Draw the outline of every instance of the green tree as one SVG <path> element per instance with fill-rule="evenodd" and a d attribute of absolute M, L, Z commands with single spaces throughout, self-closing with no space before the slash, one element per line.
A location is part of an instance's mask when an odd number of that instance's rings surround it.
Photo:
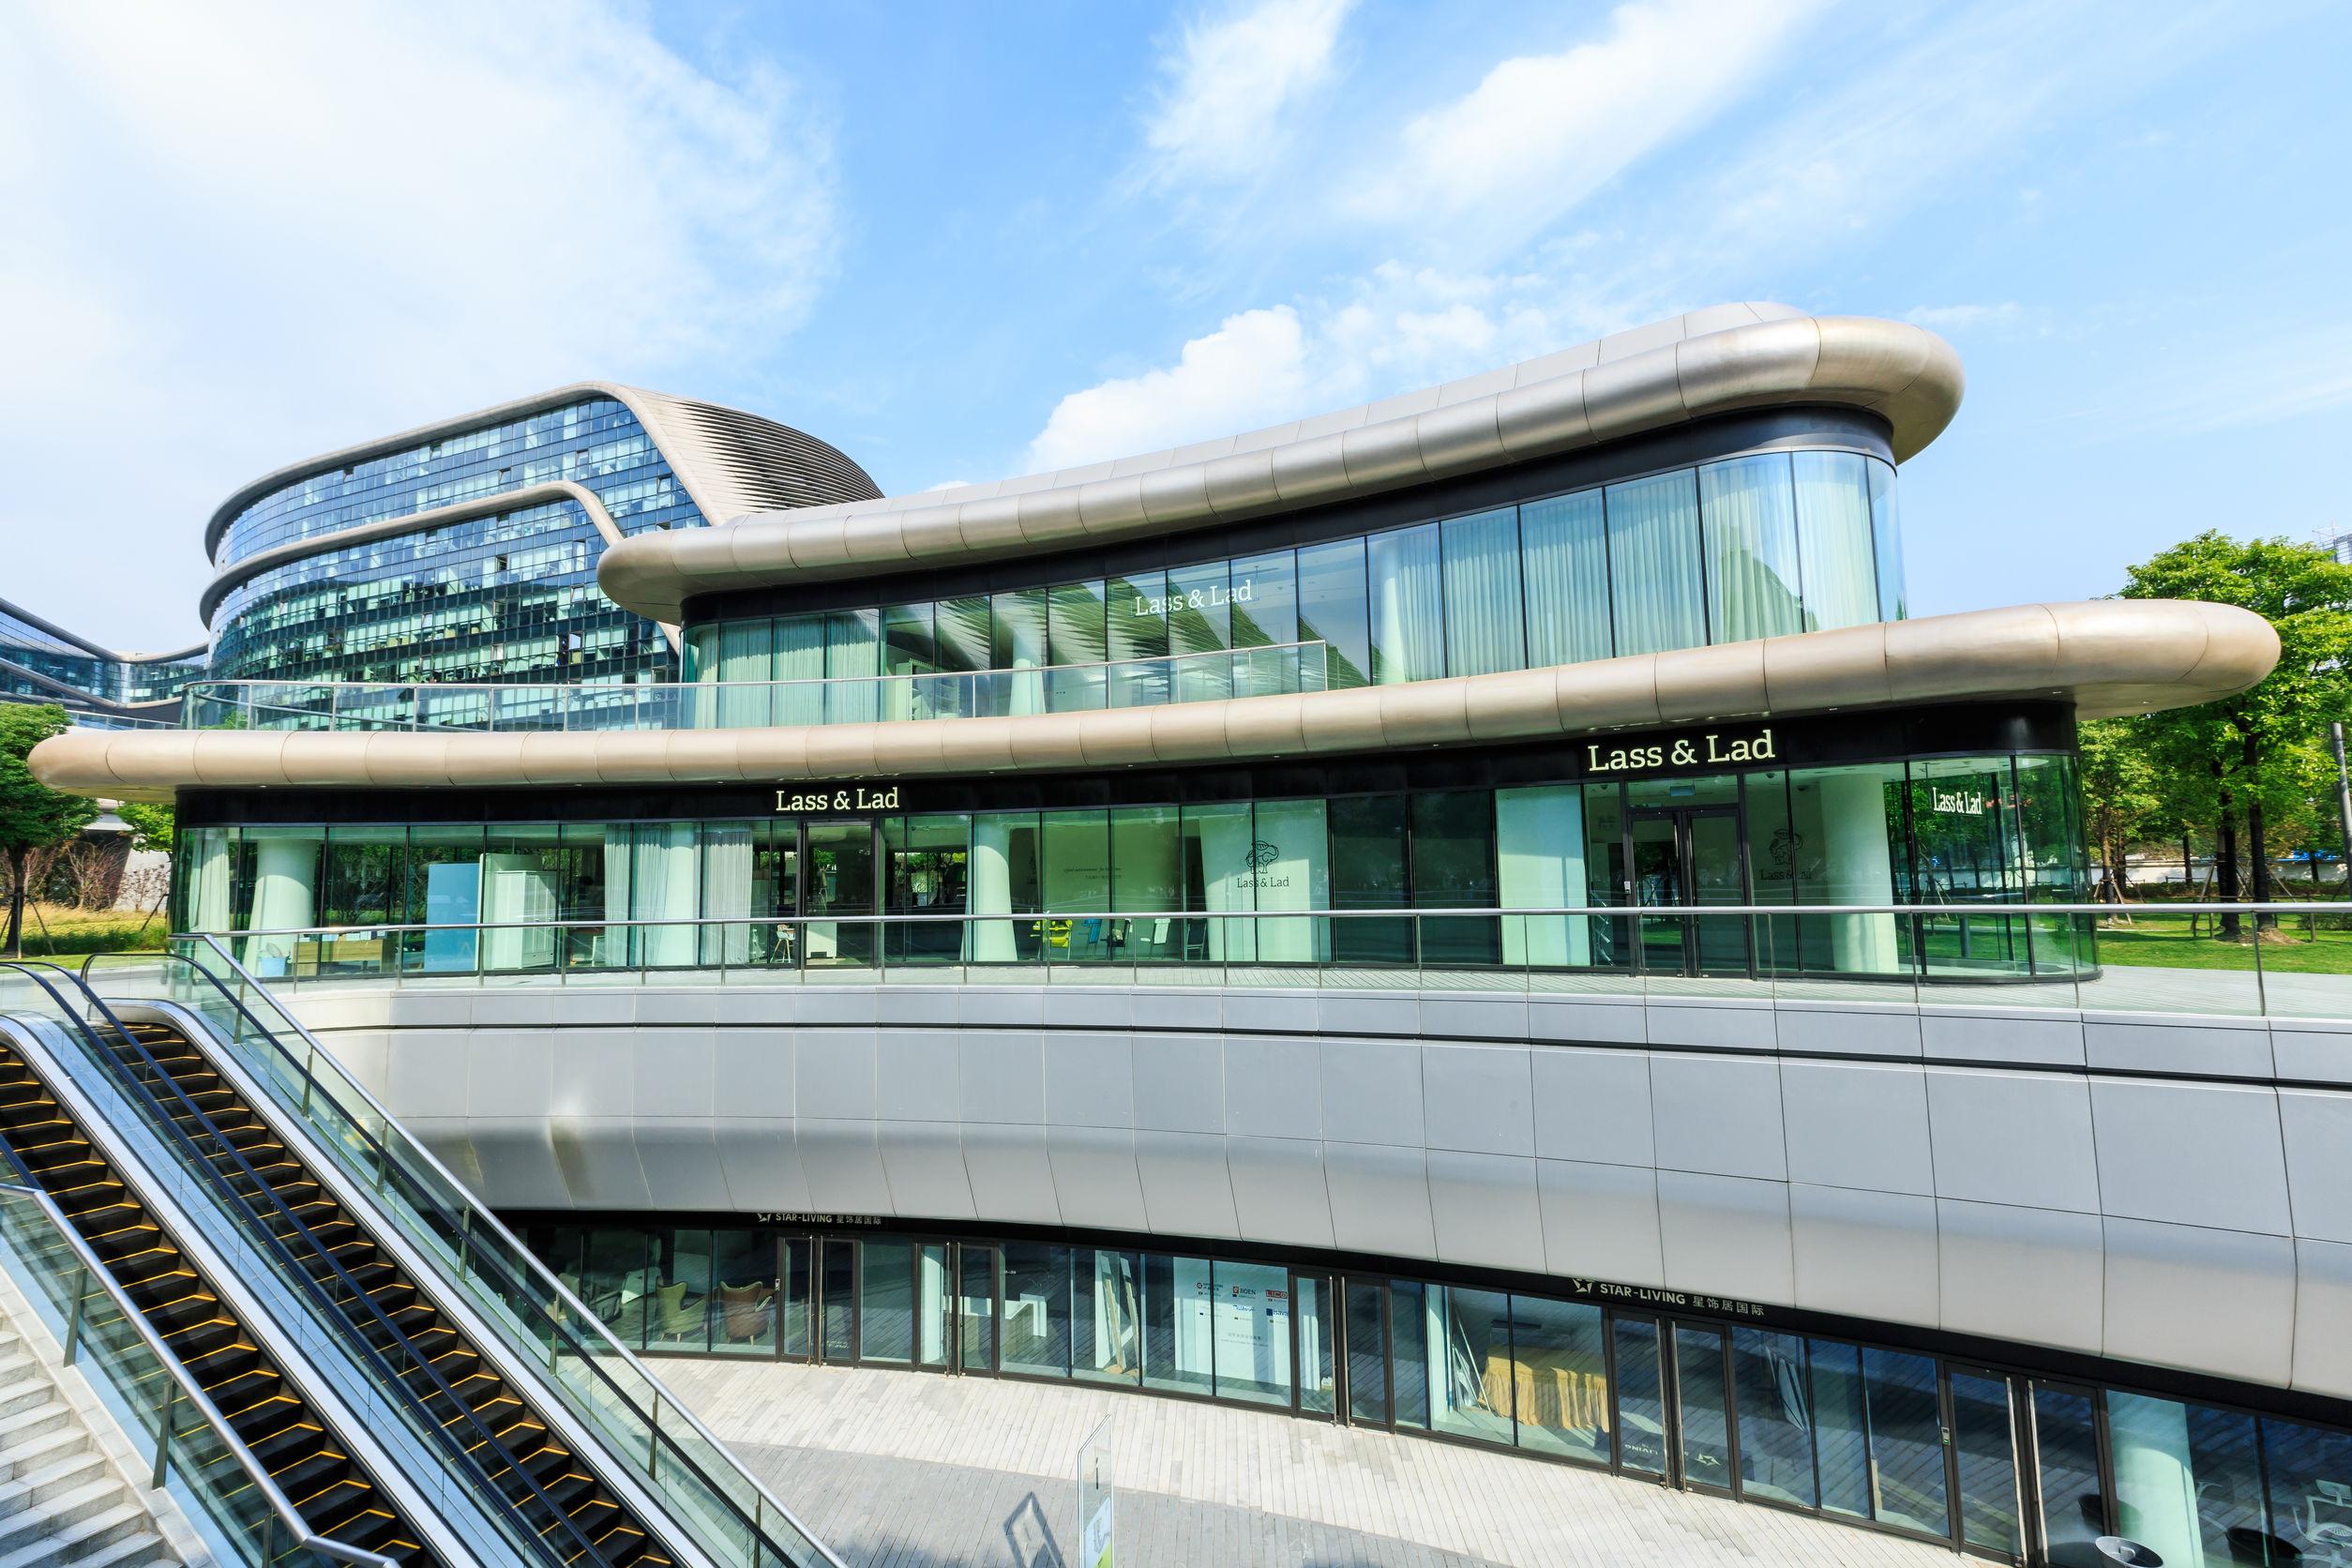
<path fill-rule="evenodd" d="M 2233 698 L 2134 720 L 2145 728 L 2159 761 L 2176 775 L 2167 792 L 2178 806 L 2202 804 L 2216 830 L 2217 893 L 2224 900 L 2269 901 L 2272 896 L 2269 826 L 2275 816 L 2301 811 L 2315 789 L 2319 740 L 2329 718 L 2342 716 L 2351 686 L 2344 667 L 2352 652 L 2352 568 L 2339 565 L 2329 549 L 2276 538 L 2239 542 L 2209 530 L 2130 569 L 2124 597 L 2194 599 L 2237 605 L 2266 616 L 2279 634 L 2283 655 L 2269 677 Z M 2242 817 L 2254 886 L 2239 883 L 2237 826 Z M 2238 935 L 2237 917 L 2223 917 L 2224 936 Z"/>
<path fill-rule="evenodd" d="M 171 805 L 123 803 L 116 808 L 116 815 L 135 831 L 131 846 L 134 851 L 155 851 L 169 853 L 173 851 L 175 836 L 175 807 Z"/>
<path fill-rule="evenodd" d="M 2128 716 L 2084 722 L 2079 728 L 2079 775 L 2086 810 L 2086 823 L 2103 869 L 2102 880 L 2093 898 L 2124 901 L 2127 884 L 2126 861 L 2130 845 L 2140 840 L 2162 814 L 2164 806 L 2157 766 L 2140 718 Z"/>
<path fill-rule="evenodd" d="M 12 877 L 4 956 L 21 957 L 27 856 L 30 852 L 74 837 L 99 813 L 95 800 L 53 791 L 34 777 L 25 760 L 38 743 L 70 728 L 66 711 L 58 705 L 0 704 L 0 852 L 8 856 Z"/>

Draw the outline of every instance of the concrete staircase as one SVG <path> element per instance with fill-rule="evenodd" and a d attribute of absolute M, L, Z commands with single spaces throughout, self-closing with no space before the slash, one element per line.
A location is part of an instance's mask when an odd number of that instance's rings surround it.
<path fill-rule="evenodd" d="M 179 1568 L 182 1560 L 163 1539 L 143 1486 L 132 1484 L 93 1430 L 86 1404 L 59 1383 L 78 1375 L 62 1369 L 53 1377 L 48 1360 L 21 1335 L 0 1300 L 0 1568 L 43 1568 L 72 1563 L 77 1568 Z"/>

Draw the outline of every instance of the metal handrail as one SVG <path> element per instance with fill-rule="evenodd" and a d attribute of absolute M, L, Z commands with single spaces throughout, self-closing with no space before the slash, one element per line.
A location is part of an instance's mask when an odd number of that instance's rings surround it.
<path fill-rule="evenodd" d="M 0 1151 L 23 1187 L 0 1184 L 0 1191 L 19 1192 L 32 1199 L 63 1237 L 84 1273 L 100 1287 L 196 1410 L 227 1448 L 300 1547 L 354 1563 L 398 1568 L 397 1560 L 315 1534 L 175 1353 L 166 1344 L 50 1195 L 40 1185 L 11 1143 L 0 1137 Z M 173 1427 L 166 1422 L 158 1440 L 157 1469 L 160 1472 L 167 1463 Z M 67 1347 L 63 1364 L 73 1365 L 76 1350 Z M 37 974 L 34 981 L 49 989 Z"/>
<path fill-rule="evenodd" d="M 229 932 L 173 932 L 174 939 L 339 935 L 359 932 L 446 932 L 475 930 L 642 927 L 756 925 L 941 923 L 979 921 L 1186 919 L 1193 920 L 1466 918 L 1470 917 L 1757 915 L 1911 914 L 1922 917 L 1988 914 L 2252 913 L 2352 913 L 2352 900 L 2276 903 L 2202 903 L 2176 905 L 2044 902 L 2005 897 L 1998 901 L 1920 904 L 1626 904 L 1563 906 L 1395 907 L 1387 909 L 1203 910 L 1178 909 L 972 911 L 949 912 L 801 912 L 715 916 L 560 918 L 516 921 L 450 922 L 362 922 L 345 926 L 242 928 Z"/>
<path fill-rule="evenodd" d="M 589 1324 L 607 1350 L 658 1390 L 660 1384 L 598 1317 L 561 1283 L 490 1210 L 470 1204 L 463 1214 L 468 1227 L 502 1242 L 542 1276 L 537 1283 L 550 1289 L 574 1315 L 569 1321 Z M 275 1031 L 205 968 L 177 955 L 163 955 L 180 962 L 208 982 L 311 1086 L 318 1083 L 317 1076 L 287 1048 Z M 313 1058 L 335 1063 L 340 1082 L 387 1125 L 400 1126 L 399 1122 L 299 1020 L 272 1005 L 309 1047 Z M 846 1566 L 799 1517 L 747 1469 L 738 1466 L 736 1471 L 761 1499 L 836 1568 Z M 412 1138 L 406 1141 L 406 1152 L 453 1191 L 463 1195 L 467 1188 L 421 1143 Z M 681 1451 L 674 1438 L 660 1430 L 659 1412 L 640 1412 L 650 1433 L 666 1444 L 671 1458 L 702 1476 L 701 1467 Z M 668 1407 L 719 1454 L 732 1453 L 691 1410 L 672 1400 Z M 633 1411 L 637 1404 L 599 1364 L 605 1352 L 580 1354 L 581 1363 Z M 241 964 L 209 934 L 202 939 L 244 982 L 268 996 L 268 987 Z M 496 1283 L 515 1284 L 512 1276 L 497 1259 L 479 1248 L 473 1253 L 474 1265 L 495 1276 Z M 550 1319 L 550 1331 L 578 1348 L 580 1338 L 561 1320 Z M 373 1146 L 388 1167 L 390 1152 L 362 1126 L 352 1128 Z M 746 1521 L 771 1549 L 776 1549 L 756 1519 Z M 98 956 L 84 958 L 83 972 Z"/>
<path fill-rule="evenodd" d="M 552 1546 L 522 1519 L 517 1500 L 501 1490 L 474 1451 L 431 1412 L 347 1310 L 327 1295 L 325 1283 L 304 1267 L 283 1237 L 266 1223 L 251 1198 L 239 1191 L 155 1093 L 39 976 L 24 964 L 8 964 L 34 978 L 74 1020 L 96 1053 L 122 1068 L 122 1078 L 157 1118 L 157 1131 L 182 1146 L 192 1168 L 204 1171 L 219 1193 L 246 1215 L 266 1252 L 276 1255 L 301 1293 L 352 1327 L 351 1342 L 382 1375 L 386 1387 L 400 1389 L 407 1403 L 448 1449 L 458 1469 L 478 1480 L 490 1497 L 497 1498 L 535 1541 Z M 365 1311 L 492 1451 L 505 1457 L 507 1469 L 593 1560 L 601 1556 L 568 1512 L 556 1503 L 450 1385 L 431 1358 L 425 1356 L 310 1229 L 256 1172 L 236 1144 L 227 1138 L 77 973 L 48 964 L 74 981 L 100 1015 L 249 1183 L 266 1207 L 276 1212 Z"/>

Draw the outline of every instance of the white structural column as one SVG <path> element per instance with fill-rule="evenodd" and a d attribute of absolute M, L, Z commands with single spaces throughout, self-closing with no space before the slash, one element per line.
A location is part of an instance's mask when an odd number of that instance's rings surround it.
<path fill-rule="evenodd" d="M 1011 907 L 1010 859 L 1012 827 L 1009 818 L 983 814 L 974 819 L 969 873 L 969 908 L 973 914 L 1009 912 Z M 970 925 L 971 961 L 980 963 L 1008 963 L 1018 960 L 1014 926 L 1010 921 L 992 921 Z"/>
<path fill-rule="evenodd" d="M 308 928 L 315 925 L 315 881 L 321 847 L 317 837 L 304 832 L 271 834 L 260 828 L 256 850 L 256 877 L 251 927 L 263 931 Z M 261 937 L 253 950 L 253 958 L 264 974 L 282 974 L 290 971 L 295 937 Z"/>
<path fill-rule="evenodd" d="M 1829 903 L 1860 904 L 1892 902 L 1892 867 L 1883 781 L 1871 774 L 1831 773 L 1820 779 Z M 1887 973 L 1895 970 L 1897 955 L 1895 918 L 1892 914 L 1832 915 L 1832 966 L 1840 972 Z"/>

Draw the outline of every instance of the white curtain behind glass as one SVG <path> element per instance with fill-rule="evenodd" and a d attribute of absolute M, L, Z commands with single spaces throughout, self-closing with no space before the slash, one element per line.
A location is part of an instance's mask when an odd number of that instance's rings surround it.
<path fill-rule="evenodd" d="M 1529 666 L 1535 669 L 1611 657 L 1608 561 L 1601 490 L 1595 490 L 1523 505 L 1519 510 L 1526 580 L 1526 624 Z"/>
<path fill-rule="evenodd" d="M 1606 501 L 1616 653 L 1623 656 L 1704 645 L 1706 636 L 1701 590 L 1699 530 L 1696 474 L 1687 470 L 1606 488 Z"/>
<path fill-rule="evenodd" d="M 1437 525 L 1427 525 L 1372 535 L 1367 542 L 1371 618 L 1372 684 L 1402 684 L 1443 675 L 1442 601 Z"/>
<path fill-rule="evenodd" d="M 751 929 L 749 925 L 754 876 L 752 826 L 747 822 L 711 822 L 702 826 L 701 912 L 706 918 L 743 923 L 702 929 L 701 948 L 703 963 L 743 964 L 749 960 Z"/>
<path fill-rule="evenodd" d="M 1797 538 L 1788 455 L 1775 453 L 1702 466 L 1698 471 L 1706 543 L 1706 578 L 1711 640 L 1718 644 L 1790 634 L 1803 629 Z"/>
<path fill-rule="evenodd" d="M 1802 564 L 1805 630 L 1871 625 L 1879 620 L 1866 459 L 1851 453 L 1802 452 L 1793 455 L 1797 529 Z"/>
<path fill-rule="evenodd" d="M 1503 509 L 1448 520 L 1441 525 L 1446 661 L 1445 673 L 1455 676 L 1498 672 L 1526 668 L 1519 533 L 1515 508 Z"/>
<path fill-rule="evenodd" d="M 776 623 L 772 678 L 780 682 L 809 683 L 822 682 L 825 676 L 824 623 L 822 614 L 784 616 Z M 774 705 L 775 723 L 792 726 L 822 724 L 824 718 L 823 687 L 818 684 L 778 686 Z"/>
<path fill-rule="evenodd" d="M 690 921 L 696 913 L 696 824 L 688 822 L 638 823 L 631 837 L 631 918 L 649 921 Z M 696 950 L 696 929 L 690 924 L 637 927 L 639 962 L 656 966 L 691 965 Z"/>
<path fill-rule="evenodd" d="M 717 724 L 724 728 L 763 727 L 771 722 L 771 689 L 763 684 L 772 678 L 772 623 L 762 620 L 726 623 L 720 638 L 720 680 L 732 687 L 721 693 Z"/>
<path fill-rule="evenodd" d="M 190 930 L 226 933 L 232 928 L 233 860 L 228 828 L 202 828 L 191 830 L 191 890 L 187 917 Z"/>
<path fill-rule="evenodd" d="M 1867 460 L 1878 594 L 1879 618 L 1885 622 L 1907 618 L 1906 580 L 1892 466 L 1873 459 Z"/>

